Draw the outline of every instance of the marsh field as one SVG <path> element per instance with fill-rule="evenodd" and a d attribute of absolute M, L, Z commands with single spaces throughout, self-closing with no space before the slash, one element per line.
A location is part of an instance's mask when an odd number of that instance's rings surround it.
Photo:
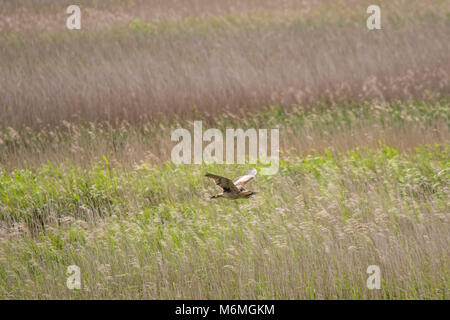
<path fill-rule="evenodd" d="M 0 0 L 0 299 L 449 299 L 450 295 L 450 1 L 383 1 L 245 0 L 78 0 L 81 11 L 81 30 L 68 30 L 66 8 L 73 3 L 65 0 Z M 260 192 L 249 200 L 209 199 L 219 188 L 203 175 L 208 172 L 235 178 L 254 167 L 259 171 L 264 164 L 175 164 L 171 159 L 173 129 L 192 129 L 193 121 L 202 120 L 204 128 L 279 129 L 279 169 L 276 175 L 258 175 L 247 187 Z M 381 30 L 367 30 L 367 7 L 374 3 L 381 7 Z M 368 266 L 380 266 L 381 288 L 372 290 L 367 287 Z M 68 266 L 77 265 L 81 273 L 81 289 L 67 288 Z"/>

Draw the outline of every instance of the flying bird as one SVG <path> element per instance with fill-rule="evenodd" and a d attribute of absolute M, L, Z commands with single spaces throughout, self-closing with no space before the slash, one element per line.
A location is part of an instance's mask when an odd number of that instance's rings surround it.
<path fill-rule="evenodd" d="M 257 192 L 247 190 L 243 187 L 247 182 L 251 180 L 255 177 L 257 173 L 257 169 L 252 169 L 251 171 L 242 176 L 237 178 L 234 182 L 227 178 L 220 176 L 208 173 L 204 176 L 211 178 L 215 180 L 216 185 L 220 186 L 223 190 L 222 194 L 218 194 L 210 197 L 212 198 L 210 199 L 222 197 L 230 199 L 249 198 L 253 195 L 257 193 Z"/>

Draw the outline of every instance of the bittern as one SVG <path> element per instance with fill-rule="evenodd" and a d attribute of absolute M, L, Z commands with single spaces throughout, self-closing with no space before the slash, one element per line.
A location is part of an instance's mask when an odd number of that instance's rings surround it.
<path fill-rule="evenodd" d="M 257 173 L 256 169 L 252 169 L 251 171 L 242 176 L 237 178 L 234 182 L 228 178 L 208 173 L 204 176 L 211 178 L 215 180 L 216 185 L 220 186 L 223 190 L 222 194 L 218 194 L 210 197 L 212 198 L 210 199 L 222 197 L 230 199 L 249 198 L 253 195 L 257 193 L 257 192 L 246 190 L 244 187 L 244 185 L 255 177 Z"/>

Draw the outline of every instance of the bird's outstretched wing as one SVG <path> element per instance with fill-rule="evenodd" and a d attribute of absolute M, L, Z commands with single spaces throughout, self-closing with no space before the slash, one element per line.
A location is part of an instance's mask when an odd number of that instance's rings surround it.
<path fill-rule="evenodd" d="M 216 185 L 220 186 L 224 191 L 225 192 L 234 192 L 239 193 L 239 189 L 236 186 L 230 179 L 220 176 L 208 173 L 204 176 L 211 178 L 215 180 Z"/>
<path fill-rule="evenodd" d="M 240 186 L 242 187 L 249 181 L 254 178 L 255 178 L 256 174 L 257 174 L 257 170 L 256 169 L 252 169 L 251 171 L 240 177 L 235 180 L 234 183 L 236 186 Z"/>

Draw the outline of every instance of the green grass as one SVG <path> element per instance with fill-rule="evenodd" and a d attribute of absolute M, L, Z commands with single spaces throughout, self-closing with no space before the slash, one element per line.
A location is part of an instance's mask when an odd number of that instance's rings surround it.
<path fill-rule="evenodd" d="M 130 170 L 111 167 L 107 159 L 88 170 L 65 163 L 58 166 L 49 165 L 34 172 L 27 170 L 1 171 L 0 176 L 0 219 L 5 227 L 0 247 L 0 297 L 4 299 L 17 298 L 251 298 L 263 299 L 316 298 L 332 298 L 447 299 L 449 294 L 448 257 L 449 238 L 448 217 L 449 145 L 433 145 L 419 148 L 407 155 L 385 145 L 375 149 L 359 149 L 343 154 L 314 154 L 304 158 L 292 157 L 281 161 L 279 175 L 258 177 L 250 187 L 261 192 L 251 201 L 210 201 L 208 196 L 218 191 L 212 182 L 203 176 L 206 171 L 236 177 L 249 167 L 146 165 Z M 366 268 L 372 264 L 380 265 L 383 290 L 370 291 L 365 286 Z M 81 267 L 83 287 L 81 291 L 67 289 L 65 271 L 71 263 Z"/>

